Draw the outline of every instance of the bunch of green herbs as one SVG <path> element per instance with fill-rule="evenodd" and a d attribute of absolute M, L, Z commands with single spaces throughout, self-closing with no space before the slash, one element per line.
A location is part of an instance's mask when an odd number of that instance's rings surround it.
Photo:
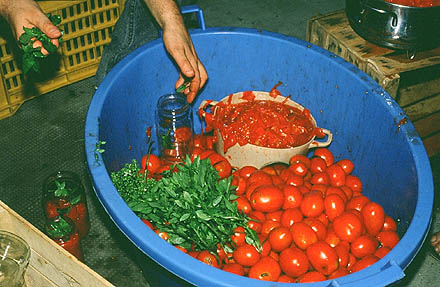
<path fill-rule="evenodd" d="M 260 250 L 261 247 L 256 232 L 248 227 L 248 217 L 237 209 L 237 203 L 233 201 L 238 197 L 235 193 L 235 187 L 231 185 L 232 177 L 220 179 L 217 170 L 211 166 L 209 159 L 203 160 L 197 158 L 192 162 L 188 156 L 185 163 L 177 165 L 178 171 L 173 171 L 173 165 L 170 170 L 163 173 L 160 180 L 150 179 L 142 176 L 135 160 L 128 164 L 118 171 L 111 174 L 111 178 L 117 190 L 128 205 L 139 217 L 149 220 L 156 228 L 169 234 L 168 242 L 174 245 L 179 245 L 189 250 L 208 250 L 215 252 L 219 243 L 227 252 L 232 252 L 234 247 L 231 236 L 235 227 L 244 226 L 246 233 L 246 241 Z"/>
<path fill-rule="evenodd" d="M 26 75 L 31 69 L 36 72 L 40 72 L 40 65 L 39 60 L 46 57 L 41 51 L 41 47 L 33 47 L 34 41 L 40 41 L 45 49 L 50 53 L 56 53 L 57 47 L 50 41 L 51 39 L 43 33 L 40 29 L 36 27 L 30 28 L 23 27 L 24 32 L 19 38 L 20 45 L 23 50 L 22 65 L 22 70 Z M 56 26 L 61 23 L 61 18 L 59 15 L 55 15 L 47 14 L 47 16 L 52 23 Z M 61 36 L 59 40 L 61 43 Z M 60 33 L 63 34 L 63 32 Z"/>

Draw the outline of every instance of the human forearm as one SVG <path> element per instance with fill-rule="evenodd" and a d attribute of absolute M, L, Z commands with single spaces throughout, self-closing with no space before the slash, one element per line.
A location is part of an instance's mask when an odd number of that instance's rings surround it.
<path fill-rule="evenodd" d="M 166 29 L 167 27 L 171 25 L 176 27 L 180 26 L 184 27 L 183 20 L 178 7 L 174 1 L 175 0 L 144 0 L 150 11 L 157 22 L 162 29 Z"/>

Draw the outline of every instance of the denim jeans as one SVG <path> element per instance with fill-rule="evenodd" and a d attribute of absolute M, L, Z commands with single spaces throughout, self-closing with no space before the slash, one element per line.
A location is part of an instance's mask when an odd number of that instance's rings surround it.
<path fill-rule="evenodd" d="M 113 66 L 135 49 L 146 43 L 159 37 L 158 27 L 147 7 L 143 0 L 126 0 L 123 12 L 115 25 L 112 34 L 112 40 L 104 49 L 96 75 L 97 86 L 99 85 Z"/>
<path fill-rule="evenodd" d="M 123 12 L 114 27 L 111 38 L 112 38 L 110 44 L 105 47 L 101 59 L 95 78 L 97 87 L 100 84 L 110 70 L 122 59 L 130 53 L 141 46 L 159 37 L 160 36 L 159 27 L 150 12 L 144 1 L 145 0 L 126 0 Z M 176 0 L 177 5 L 187 5 L 183 2 L 192 2 L 194 1 L 182 0 Z"/>

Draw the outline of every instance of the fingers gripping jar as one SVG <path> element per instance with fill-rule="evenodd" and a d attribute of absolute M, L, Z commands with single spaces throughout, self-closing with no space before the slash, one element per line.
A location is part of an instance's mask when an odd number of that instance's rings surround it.
<path fill-rule="evenodd" d="M 191 106 L 187 101 L 185 95 L 180 93 L 163 95 L 158 99 L 156 113 L 156 128 L 158 144 L 160 155 L 165 161 L 174 162 L 181 162 L 185 160 L 186 155 L 190 155 L 193 141 L 193 118 Z"/>

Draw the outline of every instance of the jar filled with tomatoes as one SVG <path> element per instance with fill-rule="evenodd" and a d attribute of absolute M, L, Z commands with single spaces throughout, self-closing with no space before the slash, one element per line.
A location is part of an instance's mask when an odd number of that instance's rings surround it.
<path fill-rule="evenodd" d="M 180 93 L 170 94 L 161 96 L 158 100 L 156 114 L 156 128 L 159 150 L 161 156 L 165 161 L 174 162 L 180 162 L 185 159 L 186 155 L 190 155 L 193 144 L 193 117 L 191 107 L 187 101 L 185 95 Z"/>
<path fill-rule="evenodd" d="M 73 255 L 82 262 L 83 260 L 83 254 L 80 243 L 80 238 L 78 230 L 74 222 L 68 217 L 57 216 L 47 219 L 45 226 L 45 231 L 48 236 L 55 242 Z"/>
<path fill-rule="evenodd" d="M 74 222 L 81 238 L 87 234 L 90 226 L 86 200 L 85 189 L 81 182 L 80 178 L 76 173 L 68 171 L 59 171 L 51 175 L 43 182 L 43 205 L 45 214 L 48 219 L 55 218 L 59 216 L 66 216 Z"/>

